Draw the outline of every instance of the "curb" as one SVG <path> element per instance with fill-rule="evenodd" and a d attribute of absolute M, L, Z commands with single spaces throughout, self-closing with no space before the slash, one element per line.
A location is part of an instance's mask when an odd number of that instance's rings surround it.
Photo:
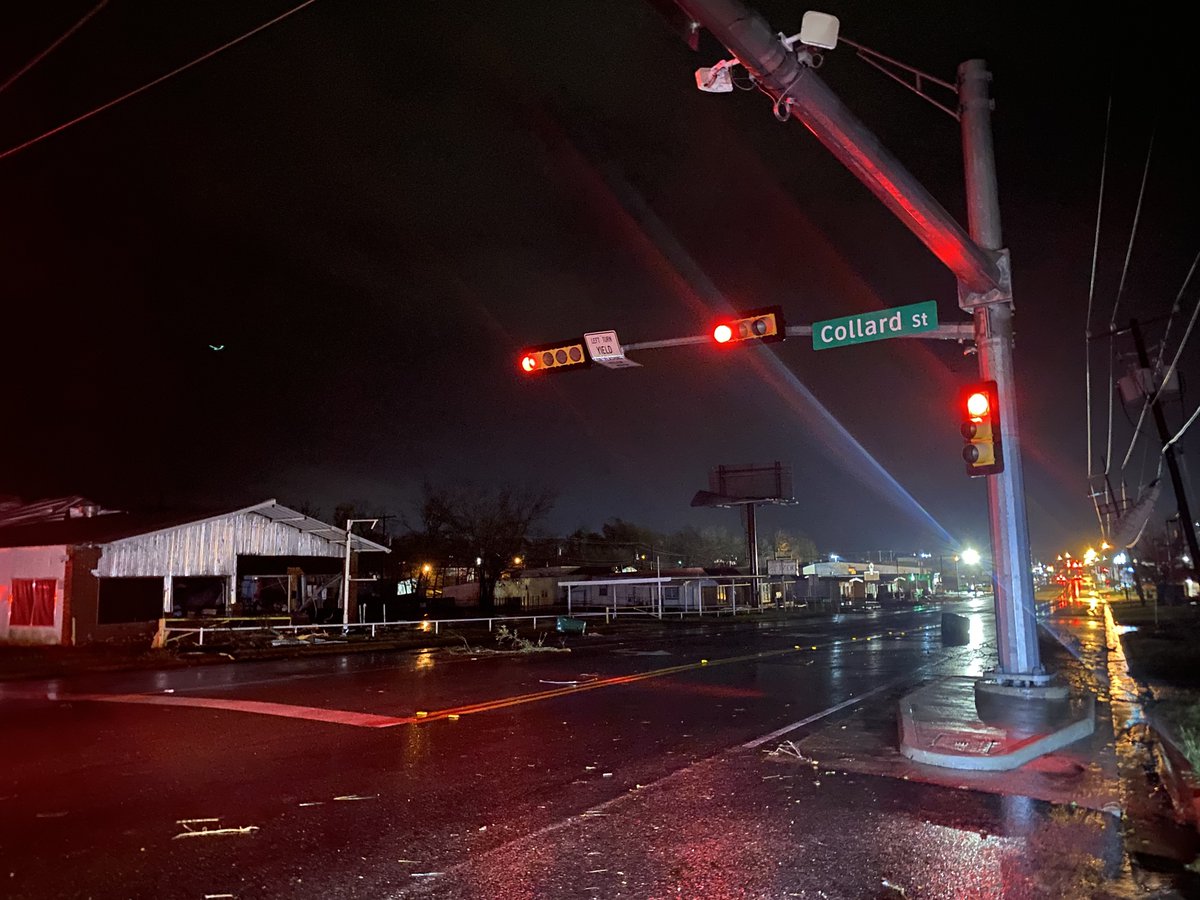
<path fill-rule="evenodd" d="M 1200 777 L 1186 757 L 1170 727 L 1144 703 L 1140 703 L 1145 721 L 1154 739 L 1152 748 L 1156 765 L 1156 773 L 1166 790 L 1177 821 L 1190 826 L 1200 833 Z M 1123 635 L 1117 635 L 1127 662 L 1131 655 Z M 1146 683 L 1128 673 L 1128 677 L 1137 685 L 1140 691 L 1146 690 Z"/>
<path fill-rule="evenodd" d="M 1178 819 L 1200 832 L 1200 777 L 1185 756 L 1167 725 L 1149 711 L 1145 711 L 1146 719 L 1156 739 L 1155 746 L 1158 773 L 1166 789 Z"/>

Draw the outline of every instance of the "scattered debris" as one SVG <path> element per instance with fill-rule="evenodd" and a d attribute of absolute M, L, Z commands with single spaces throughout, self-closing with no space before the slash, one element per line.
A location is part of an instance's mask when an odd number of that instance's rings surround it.
<path fill-rule="evenodd" d="M 184 831 L 175 835 L 172 839 L 176 839 L 207 836 L 247 835 L 258 831 L 259 827 L 254 825 L 216 828 L 209 828 L 206 823 L 216 823 L 221 821 L 217 818 L 195 819 L 177 820 L 177 824 L 184 826 Z M 192 827 L 198 824 L 202 826 L 198 831 Z"/>
<path fill-rule="evenodd" d="M 801 762 L 808 763 L 816 767 L 818 764 L 817 760 L 806 756 L 800 751 L 798 745 L 793 741 L 789 740 L 781 743 L 773 750 L 764 751 L 770 756 L 788 756 L 793 757 Z"/>
<path fill-rule="evenodd" d="M 377 799 L 379 795 L 371 795 L 367 796 L 363 795 L 342 795 L 332 798 L 336 801 L 359 801 L 373 799 Z"/>
<path fill-rule="evenodd" d="M 881 881 L 883 888 L 897 892 L 902 897 L 907 897 L 906 889 L 902 886 L 896 884 L 885 878 Z"/>

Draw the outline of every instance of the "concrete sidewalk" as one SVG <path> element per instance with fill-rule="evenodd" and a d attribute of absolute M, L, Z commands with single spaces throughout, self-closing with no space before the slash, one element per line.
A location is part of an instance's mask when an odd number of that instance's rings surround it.
<path fill-rule="evenodd" d="M 900 752 L 906 726 L 923 730 L 910 738 L 943 753 L 971 754 L 986 759 L 990 751 L 1019 751 L 1035 746 L 1042 728 L 982 721 L 975 708 L 974 683 L 991 662 L 991 649 L 949 655 L 918 687 L 899 688 L 877 702 L 859 708 L 834 725 L 828 725 L 795 741 L 800 754 L 825 762 L 835 762 L 856 772 L 1010 796 L 1021 796 L 1100 811 L 1120 817 L 1123 793 L 1114 747 L 1112 721 L 1103 687 L 1088 668 L 1049 636 L 1041 636 L 1042 657 L 1048 670 L 1059 673 L 1068 684 L 1102 699 L 1098 702 L 1072 704 L 1071 715 L 1083 714 L 1089 718 L 1078 737 L 1048 752 L 1028 753 L 1016 764 L 968 769 L 931 765 Z"/>

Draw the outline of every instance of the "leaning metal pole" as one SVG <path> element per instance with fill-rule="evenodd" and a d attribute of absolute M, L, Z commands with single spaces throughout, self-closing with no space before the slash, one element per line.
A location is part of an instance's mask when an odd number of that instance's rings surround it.
<path fill-rule="evenodd" d="M 988 477 L 989 516 L 995 566 L 994 580 L 998 630 L 999 680 L 1027 684 L 1047 678 L 1040 665 L 1012 366 L 1012 308 L 1008 253 L 1002 250 L 985 65 L 974 60 L 962 65 L 960 98 L 971 234 L 967 233 L 819 78 L 771 29 L 765 20 L 736 0 L 675 0 L 679 7 L 727 48 L 776 102 L 776 108 L 799 120 L 908 227 L 959 280 L 959 305 L 973 312 L 982 373 L 997 382 L 1004 431 L 1005 471 Z"/>
<path fill-rule="evenodd" d="M 967 285 L 960 283 L 960 305 L 973 310 L 981 378 L 996 381 L 1000 409 L 1004 470 L 986 478 L 994 572 L 993 580 L 999 665 L 996 675 L 1003 681 L 1023 681 L 1022 676 L 1041 676 L 1034 595 L 1013 364 L 1013 310 L 1011 298 L 980 302 Z M 1003 248 L 990 118 L 989 73 L 983 60 L 964 61 L 959 68 L 959 100 L 969 229 L 972 240 L 986 250 L 998 252 Z"/>
<path fill-rule="evenodd" d="M 971 290 L 983 296 L 1006 288 L 1005 259 L 978 246 L 952 216 L 850 111 L 809 65 L 803 65 L 762 18 L 737 0 L 676 0 L 677 5 L 721 42 L 755 78 L 759 85 L 792 117 L 797 119 L 940 259 Z"/>

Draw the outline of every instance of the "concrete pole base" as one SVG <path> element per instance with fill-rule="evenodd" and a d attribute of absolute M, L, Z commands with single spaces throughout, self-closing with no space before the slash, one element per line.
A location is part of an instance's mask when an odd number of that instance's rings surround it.
<path fill-rule="evenodd" d="M 947 768 L 982 771 L 1002 771 L 1018 768 L 1035 758 L 1060 749 L 1092 734 L 1095 728 L 1095 697 L 1089 694 L 1071 697 L 1060 684 L 1042 688 L 999 685 L 1004 689 L 996 693 L 991 686 L 978 690 L 979 680 L 968 677 L 949 677 L 934 682 L 903 697 L 900 703 L 900 753 L 915 762 Z M 1062 696 L 1047 696 L 1046 689 L 1051 689 Z"/>

